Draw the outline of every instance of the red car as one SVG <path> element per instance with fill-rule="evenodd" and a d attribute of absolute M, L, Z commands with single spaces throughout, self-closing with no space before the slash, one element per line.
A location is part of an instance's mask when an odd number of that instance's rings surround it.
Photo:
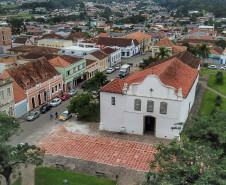
<path fill-rule="evenodd" d="M 69 93 L 63 93 L 63 95 L 59 98 L 63 101 L 69 99 L 71 96 Z"/>

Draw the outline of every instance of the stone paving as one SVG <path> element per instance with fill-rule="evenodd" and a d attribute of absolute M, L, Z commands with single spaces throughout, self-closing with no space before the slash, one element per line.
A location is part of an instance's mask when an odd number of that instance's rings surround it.
<path fill-rule="evenodd" d="M 55 130 L 48 136 L 39 141 L 37 145 L 38 146 L 45 149 L 46 154 L 52 154 L 86 160 L 114 166 L 121 166 L 126 168 L 140 170 L 144 171 L 148 171 L 149 167 L 148 161 L 153 160 L 153 155 L 156 151 L 151 144 L 142 143 L 116 139 L 97 136 L 81 134 L 69 132 L 62 126 L 61 126 Z"/>

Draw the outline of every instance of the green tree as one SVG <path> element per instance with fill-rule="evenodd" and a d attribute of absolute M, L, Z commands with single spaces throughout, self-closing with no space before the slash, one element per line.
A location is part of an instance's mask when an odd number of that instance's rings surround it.
<path fill-rule="evenodd" d="M 222 48 L 223 49 L 225 49 L 226 47 L 226 41 L 222 39 L 221 39 L 217 41 L 216 40 L 215 45 L 216 45 Z"/>
<path fill-rule="evenodd" d="M 7 21 L 9 22 L 11 26 L 13 36 L 14 35 L 18 35 L 22 33 L 22 32 L 26 32 L 27 30 L 26 26 L 24 24 L 23 19 L 16 18 L 12 18 L 9 20 Z"/>
<path fill-rule="evenodd" d="M 223 74 L 220 70 L 218 73 L 217 71 L 215 83 L 221 85 L 223 84 L 223 78 L 224 80 L 223 75 Z"/>
<path fill-rule="evenodd" d="M 30 164 L 37 165 L 41 165 L 43 161 L 43 159 L 44 151 L 34 145 L 28 145 L 27 143 L 21 144 L 15 145 L 17 146 L 12 146 L 8 144 L 11 139 L 14 135 L 18 134 L 22 131 L 19 124 L 15 122 L 13 118 L 2 113 L 0 113 L 0 175 L 2 175 L 6 180 L 7 185 L 11 185 L 10 179 L 10 175 L 16 172 L 14 171 L 20 169 L 20 165 L 23 164 L 26 166 Z"/>
<path fill-rule="evenodd" d="M 198 45 L 197 48 L 197 53 L 202 59 L 202 60 L 210 58 L 209 57 L 210 53 L 210 49 L 207 45 L 206 43 L 202 43 L 202 45 Z"/>
<path fill-rule="evenodd" d="M 149 66 L 150 64 L 151 63 L 157 61 L 157 59 L 155 58 L 150 57 L 147 59 L 143 59 L 143 63 L 140 63 L 139 66 L 140 70 L 142 70 Z"/>
<path fill-rule="evenodd" d="M 169 52 L 170 54 L 170 50 L 168 50 L 168 49 L 164 47 L 160 47 L 159 49 L 159 53 L 158 51 L 155 55 L 156 58 L 160 60 L 160 59 L 164 59 L 169 57 L 170 56 Z"/>
<path fill-rule="evenodd" d="M 90 79 L 86 81 L 85 85 L 85 89 L 84 90 L 91 93 L 94 92 L 97 94 L 97 98 L 99 98 L 100 92 L 100 88 L 107 84 L 109 81 L 107 80 L 107 76 L 102 72 L 96 72 L 93 78 Z"/>
<path fill-rule="evenodd" d="M 221 151 L 217 151 L 207 146 L 200 145 L 195 142 L 192 142 L 187 139 L 183 138 L 180 142 L 175 139 L 168 145 L 160 144 L 156 147 L 158 152 L 154 154 L 154 159 L 150 163 L 150 170 L 147 174 L 147 177 L 155 178 L 155 181 L 148 182 L 143 184 L 162 184 L 185 185 L 192 185 L 207 184 L 218 185 L 223 184 L 226 182 L 222 175 L 225 169 L 224 165 L 218 165 L 216 162 L 219 158 Z"/>
<path fill-rule="evenodd" d="M 78 94 L 71 99 L 73 100 L 70 100 L 70 103 L 67 108 L 68 108 L 69 111 L 76 114 L 78 119 L 78 120 L 82 120 L 87 118 L 87 117 L 91 116 L 95 108 L 96 102 L 95 102 L 93 97 L 92 94 L 88 93 L 80 93 L 82 94 Z"/>

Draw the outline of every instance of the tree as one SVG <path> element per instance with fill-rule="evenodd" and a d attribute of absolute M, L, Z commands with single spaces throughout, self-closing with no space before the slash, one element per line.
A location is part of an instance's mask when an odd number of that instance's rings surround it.
<path fill-rule="evenodd" d="M 96 72 L 93 78 L 90 79 L 86 81 L 85 86 L 85 91 L 86 91 L 90 93 L 95 92 L 97 94 L 97 98 L 99 98 L 100 90 L 100 88 L 107 84 L 109 81 L 107 80 L 107 76 L 102 72 Z"/>
<path fill-rule="evenodd" d="M 196 142 L 192 142 L 187 139 L 183 138 L 181 142 L 180 142 L 175 139 L 168 145 L 160 144 L 155 148 L 159 151 L 154 154 L 154 159 L 150 163 L 150 171 L 146 174 L 150 179 L 155 178 L 154 182 L 148 182 L 144 184 L 167 184 L 180 185 L 209 184 L 218 185 L 223 184 L 226 182 L 222 175 L 225 169 L 225 167 L 216 163 L 219 158 L 221 151 L 216 151 L 210 147 L 197 144 Z"/>
<path fill-rule="evenodd" d="M 7 21 L 9 22 L 11 26 L 13 36 L 14 35 L 18 35 L 22 33 L 23 32 L 27 31 L 27 29 L 23 22 L 23 19 L 13 18 L 12 18 L 9 20 Z"/>
<path fill-rule="evenodd" d="M 221 85 L 223 84 L 223 78 L 224 80 L 223 75 L 223 74 L 220 70 L 218 73 L 217 71 L 215 83 Z"/>
<path fill-rule="evenodd" d="M 6 180 L 7 185 L 11 185 L 10 179 L 10 175 L 15 172 L 16 169 L 20 169 L 20 165 L 23 164 L 26 166 L 29 164 L 40 165 L 42 164 L 43 160 L 44 151 L 34 145 L 28 145 L 27 143 L 19 144 L 15 146 L 10 146 L 12 145 L 7 144 L 11 139 L 13 135 L 19 134 L 21 131 L 20 126 L 19 124 L 15 122 L 13 118 L 2 113 L 0 113 L 0 175 L 2 175 Z"/>
<path fill-rule="evenodd" d="M 215 45 L 216 45 L 222 48 L 223 49 L 225 49 L 226 47 L 226 41 L 222 39 L 221 39 L 217 41 L 216 40 Z"/>
<path fill-rule="evenodd" d="M 210 48 L 206 46 L 208 45 L 206 43 L 202 43 L 202 45 L 198 45 L 197 48 L 197 53 L 204 61 L 205 57 L 207 60 L 209 57 L 210 52 Z"/>
<path fill-rule="evenodd" d="M 92 113 L 94 111 L 96 102 L 95 102 L 93 97 L 92 94 L 88 93 L 83 93 L 79 94 L 76 94 L 78 95 L 74 96 L 70 102 L 70 103 L 67 108 L 68 108 L 69 111 L 74 113 L 78 115 L 77 116 L 78 120 L 82 120 L 90 116 Z"/>
<path fill-rule="evenodd" d="M 164 47 L 160 47 L 159 49 L 159 53 L 158 51 L 155 55 L 156 58 L 160 60 L 160 59 L 164 59 L 169 57 L 170 56 L 169 52 L 170 54 L 170 50 L 168 50 L 168 49 Z"/>
<path fill-rule="evenodd" d="M 150 64 L 151 63 L 157 61 L 157 59 L 155 58 L 150 57 L 147 59 L 143 59 L 143 63 L 140 63 L 139 67 L 141 71 L 142 70 L 149 66 Z"/>

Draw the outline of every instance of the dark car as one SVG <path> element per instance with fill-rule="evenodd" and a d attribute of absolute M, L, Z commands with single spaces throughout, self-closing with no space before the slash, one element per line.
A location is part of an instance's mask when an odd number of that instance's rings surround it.
<path fill-rule="evenodd" d="M 48 104 L 44 104 L 40 109 L 40 113 L 44 114 L 45 113 L 51 109 L 51 106 Z"/>
<path fill-rule="evenodd" d="M 127 65 L 133 66 L 133 63 L 131 62 L 127 62 Z"/>
<path fill-rule="evenodd" d="M 72 96 L 68 93 L 63 93 L 63 95 L 59 98 L 63 101 L 64 101 L 70 98 Z"/>

